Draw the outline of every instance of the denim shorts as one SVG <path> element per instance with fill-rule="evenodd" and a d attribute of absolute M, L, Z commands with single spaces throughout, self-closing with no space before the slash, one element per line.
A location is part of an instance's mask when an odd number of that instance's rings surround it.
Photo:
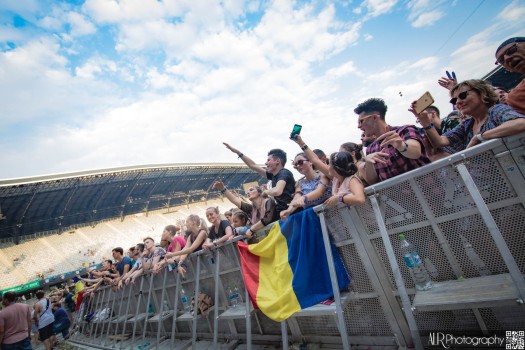
<path fill-rule="evenodd" d="M 29 337 L 19 342 L 18 342 L 10 344 L 1 344 L 1 350 L 32 350 L 31 342 Z"/>

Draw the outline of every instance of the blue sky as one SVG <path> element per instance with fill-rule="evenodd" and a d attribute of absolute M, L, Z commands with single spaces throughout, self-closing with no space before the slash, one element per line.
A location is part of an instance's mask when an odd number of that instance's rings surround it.
<path fill-rule="evenodd" d="M 283 148 L 291 159 L 300 149 L 287 138 L 295 122 L 303 125 L 302 135 L 311 148 L 321 148 L 327 153 L 336 151 L 341 143 L 349 141 L 359 142 L 360 135 L 353 110 L 358 103 L 370 97 L 383 97 L 388 104 L 387 121 L 393 125 L 413 123 L 413 117 L 407 111 L 409 104 L 428 89 L 444 115 L 450 110 L 448 93 L 436 83 L 446 70 L 455 70 L 459 80 L 482 77 L 494 68 L 494 52 L 499 43 L 510 36 L 524 35 L 525 1 L 468 0 L 460 1 L 413 0 L 317 1 L 253 1 L 231 0 L 216 1 L 104 0 L 68 1 L 2 0 L 0 6 L 0 179 L 142 164 L 176 163 L 239 162 L 220 142 L 229 142 L 258 162 L 265 162 L 267 149 Z"/>

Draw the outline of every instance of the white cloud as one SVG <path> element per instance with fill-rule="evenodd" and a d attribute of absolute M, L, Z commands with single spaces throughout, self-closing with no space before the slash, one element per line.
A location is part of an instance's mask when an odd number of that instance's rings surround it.
<path fill-rule="evenodd" d="M 68 12 L 68 20 L 71 26 L 70 32 L 73 37 L 90 34 L 96 32 L 96 27 L 83 16 L 75 12 Z"/>
<path fill-rule="evenodd" d="M 444 14 L 443 12 L 439 10 L 435 10 L 433 11 L 427 12 L 419 14 L 415 20 L 411 23 L 413 27 L 418 28 L 426 26 L 431 26 L 445 15 Z"/>
<path fill-rule="evenodd" d="M 396 4 L 397 4 L 398 0 L 366 0 L 361 3 L 359 8 L 354 10 L 354 13 L 359 14 L 361 13 L 363 8 L 367 8 L 367 15 L 370 17 L 375 17 L 386 14 L 392 10 Z"/>
<path fill-rule="evenodd" d="M 338 78 L 344 76 L 348 74 L 357 72 L 357 70 L 353 62 L 349 61 L 337 67 L 332 68 L 327 71 L 326 75 L 331 77 Z"/>
<path fill-rule="evenodd" d="M 498 18 L 503 20 L 506 21 L 522 21 L 524 16 L 525 16 L 525 5 L 524 3 L 520 1 L 515 0 L 508 5 L 498 14 Z"/>

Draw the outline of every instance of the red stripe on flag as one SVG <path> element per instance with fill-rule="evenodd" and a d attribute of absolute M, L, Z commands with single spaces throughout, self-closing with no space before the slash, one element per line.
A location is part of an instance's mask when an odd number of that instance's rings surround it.
<path fill-rule="evenodd" d="M 245 285 L 248 292 L 254 308 L 258 308 L 256 300 L 257 300 L 257 294 L 259 286 L 259 266 L 260 258 L 250 252 L 246 243 L 239 241 L 237 246 L 240 254 L 241 262 L 241 268 L 242 268 Z"/>

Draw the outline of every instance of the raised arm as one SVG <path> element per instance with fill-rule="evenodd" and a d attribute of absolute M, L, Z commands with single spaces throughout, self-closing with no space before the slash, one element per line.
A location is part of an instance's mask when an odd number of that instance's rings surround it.
<path fill-rule="evenodd" d="M 229 150 L 238 155 L 239 158 L 251 169 L 255 171 L 261 175 L 262 177 L 266 178 L 266 170 L 261 167 L 255 163 L 252 159 L 245 155 L 241 152 L 227 143 L 223 142 L 223 143 Z"/>
<path fill-rule="evenodd" d="M 220 190 L 223 195 L 230 200 L 230 202 L 239 208 L 241 207 L 241 199 L 236 196 L 230 191 L 227 188 L 222 181 L 215 181 L 212 187 L 214 189 Z"/>
<path fill-rule="evenodd" d="M 325 163 L 319 159 L 319 158 L 307 145 L 300 135 L 297 135 L 293 141 L 299 145 L 301 149 L 307 156 L 309 161 L 321 172 L 326 176 L 328 177 L 329 171 L 329 166 Z"/>
<path fill-rule="evenodd" d="M 427 137 L 434 148 L 445 147 L 450 145 L 449 139 L 444 136 L 440 136 L 435 127 L 431 124 L 430 119 L 427 112 L 425 110 L 418 115 L 414 108 L 415 100 L 409 109 L 409 111 L 413 113 L 419 120 L 421 125 L 425 132 Z"/>

